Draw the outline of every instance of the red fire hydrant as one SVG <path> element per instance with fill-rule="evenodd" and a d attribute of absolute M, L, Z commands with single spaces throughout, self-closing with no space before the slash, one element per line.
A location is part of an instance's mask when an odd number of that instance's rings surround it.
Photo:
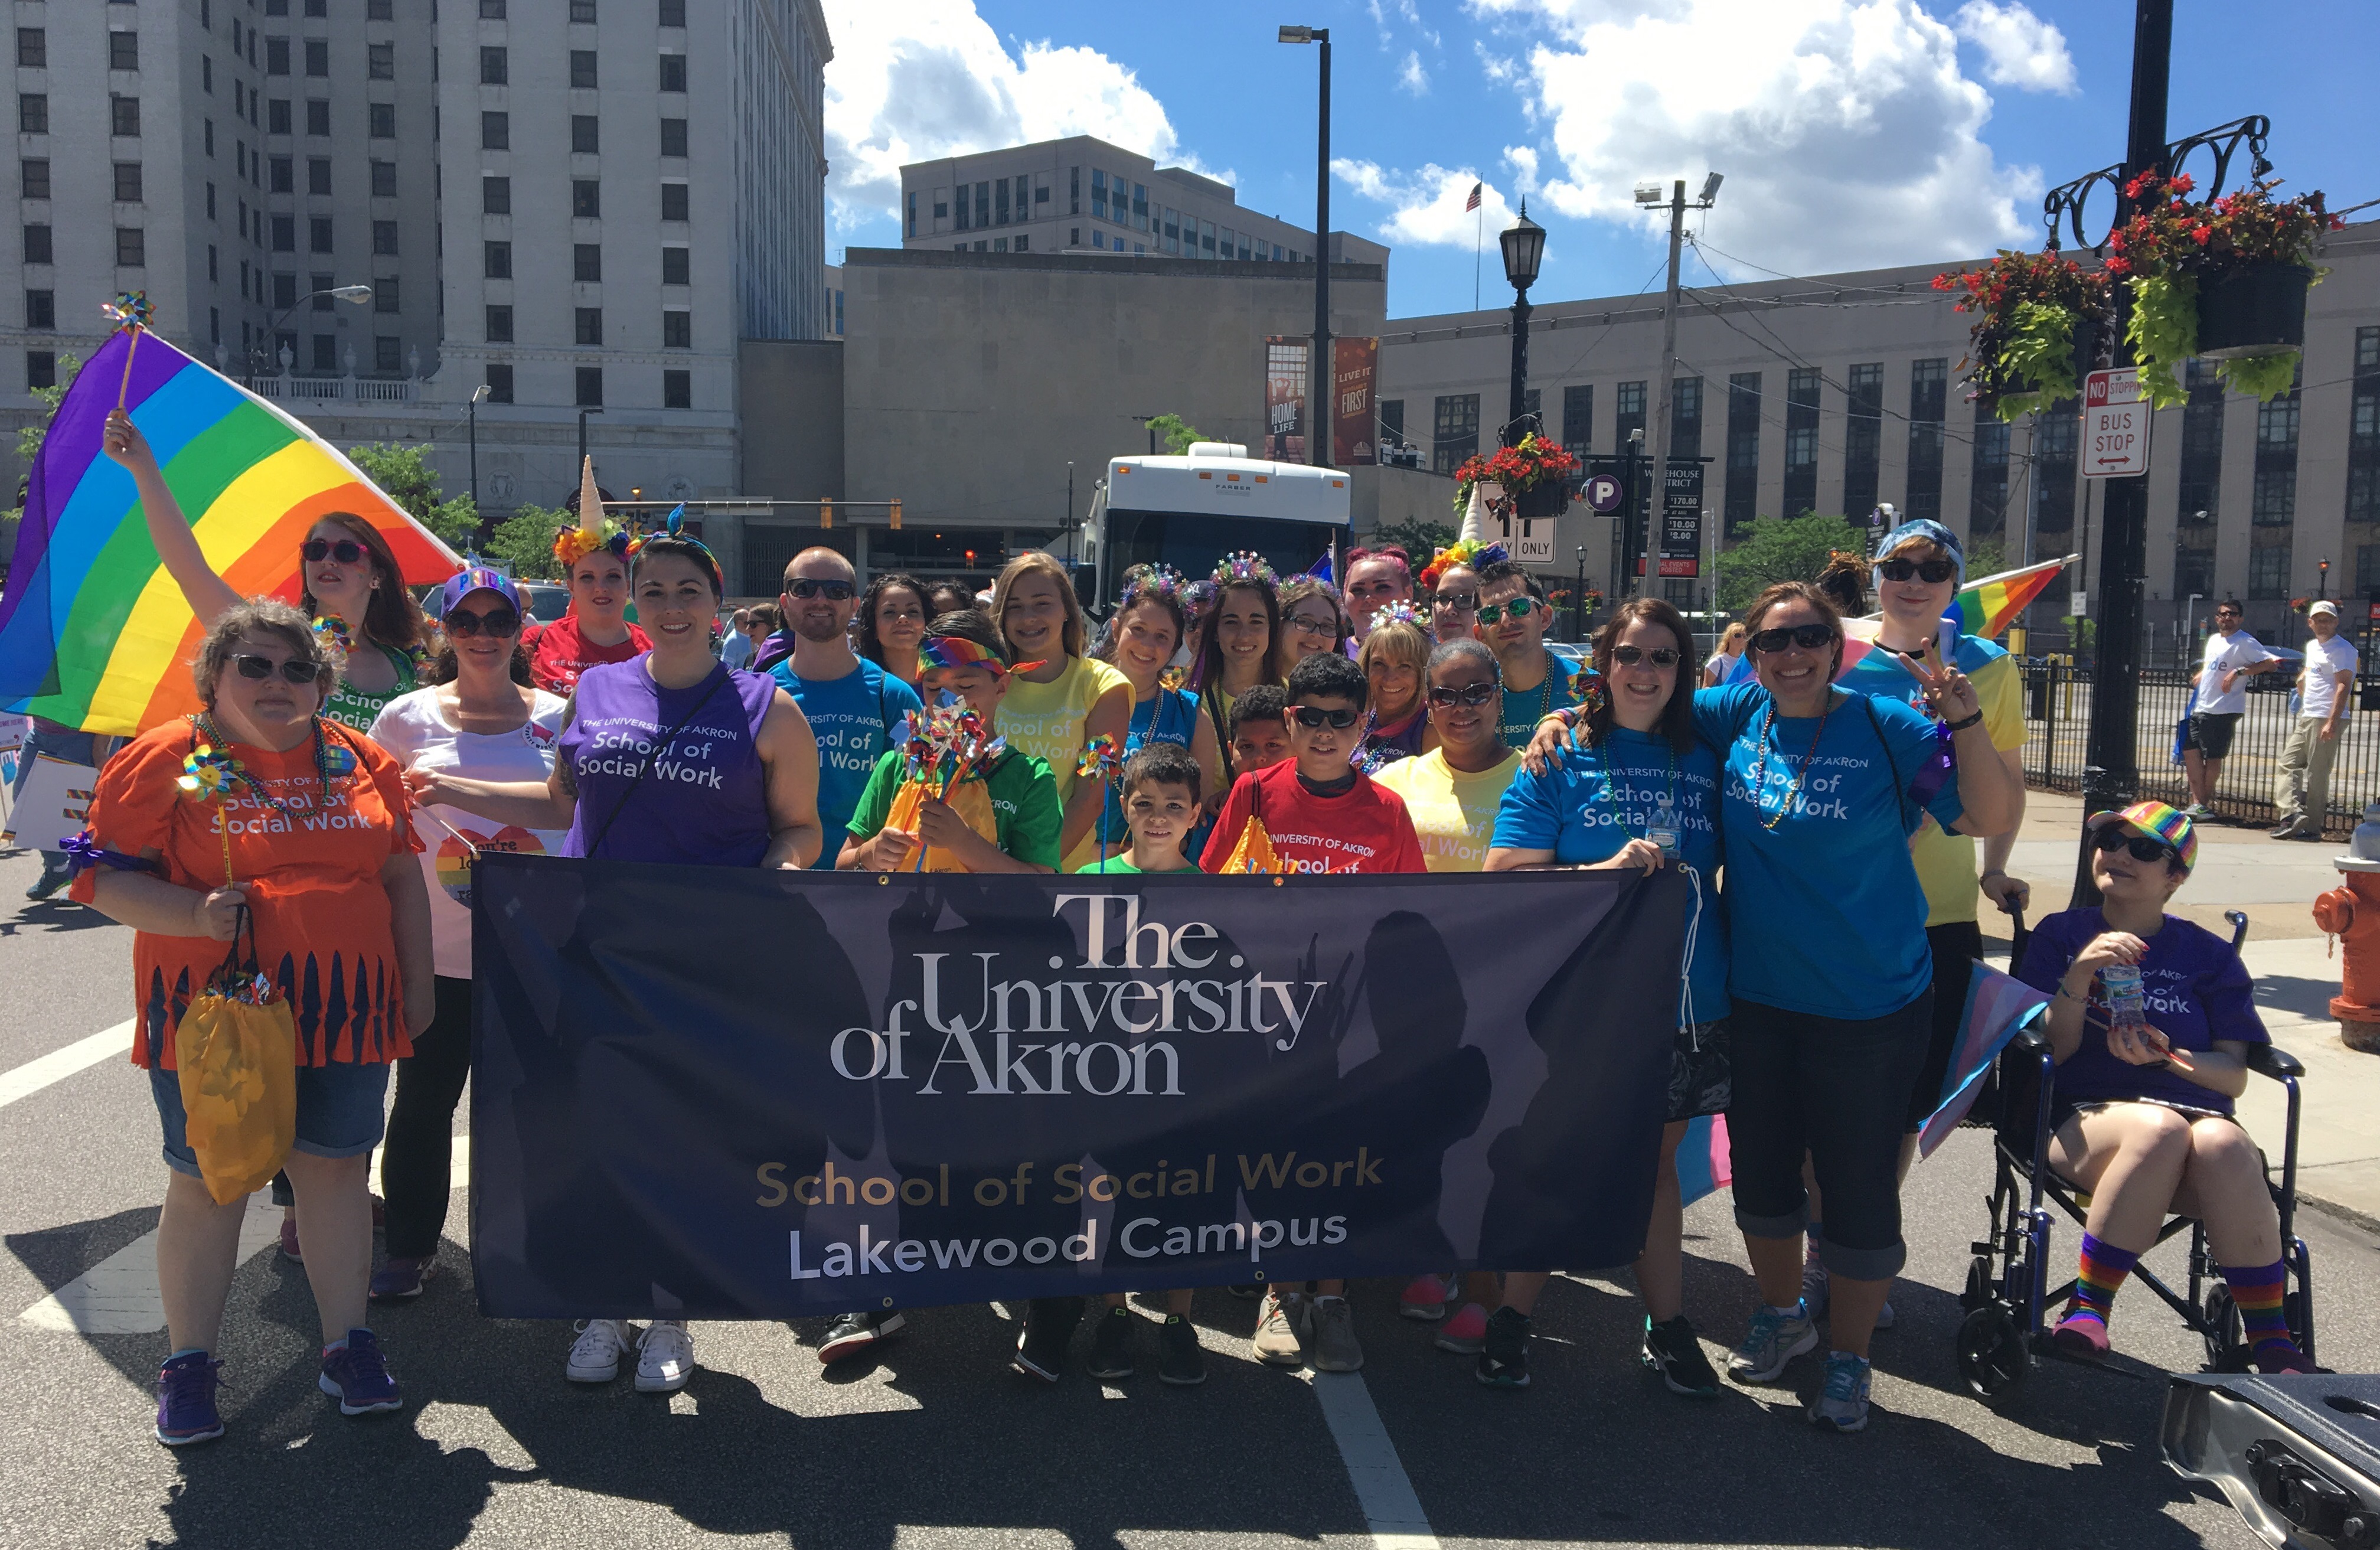
<path fill-rule="evenodd" d="M 2331 1001 L 2331 1015 L 2340 1022 L 2342 1039 L 2351 1049 L 2380 1054 L 2380 803 L 2374 803 L 2356 830 L 2350 854 L 2338 858 L 2334 864 L 2345 875 L 2341 885 L 2319 897 L 2312 909 L 2316 924 L 2344 946 L 2342 992 Z"/>

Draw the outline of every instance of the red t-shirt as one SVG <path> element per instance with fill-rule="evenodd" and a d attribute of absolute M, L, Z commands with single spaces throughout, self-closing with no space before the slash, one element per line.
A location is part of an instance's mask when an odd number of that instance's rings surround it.
<path fill-rule="evenodd" d="M 1264 770 L 1243 775 L 1236 780 L 1215 824 L 1201 860 L 1202 871 L 1219 873 L 1228 861 L 1250 816 L 1262 819 L 1278 856 L 1291 872 L 1305 873 L 1421 873 L 1427 870 L 1415 832 L 1402 799 L 1357 770 L 1351 789 L 1335 797 L 1317 797 L 1298 780 L 1294 759 L 1286 759 Z"/>
<path fill-rule="evenodd" d="M 530 654 L 532 677 L 537 687 L 565 697 L 572 693 L 579 676 L 592 665 L 627 661 L 651 649 L 650 640 L 636 624 L 627 625 L 627 639 L 613 646 L 593 645 L 584 641 L 576 614 L 566 614 L 563 618 L 531 629 L 523 641 Z"/>

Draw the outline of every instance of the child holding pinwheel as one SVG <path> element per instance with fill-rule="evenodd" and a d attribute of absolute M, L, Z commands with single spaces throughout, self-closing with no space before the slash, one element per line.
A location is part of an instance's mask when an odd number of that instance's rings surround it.
<path fill-rule="evenodd" d="M 1004 745 L 998 737 L 996 718 L 1012 679 L 1004 644 L 989 616 L 978 609 L 945 614 L 933 623 L 920 647 L 920 689 L 928 700 L 948 702 L 912 722 L 908 738 L 880 757 L 858 801 L 837 865 L 847 871 L 1057 872 L 1062 812 L 1047 762 Z M 915 811 L 914 827 L 894 822 Z"/>

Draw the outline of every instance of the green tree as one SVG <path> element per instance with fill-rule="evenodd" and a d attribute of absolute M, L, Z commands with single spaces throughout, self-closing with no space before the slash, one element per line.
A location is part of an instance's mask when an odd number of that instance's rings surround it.
<path fill-rule="evenodd" d="M 1148 422 L 1150 432 L 1162 438 L 1170 455 L 1184 456 L 1193 443 L 1209 439 L 1177 414 L 1166 413 L 1152 418 Z"/>
<path fill-rule="evenodd" d="M 513 576 L 521 580 L 561 580 L 562 571 L 552 552 L 555 535 L 572 519 L 566 511 L 522 504 L 512 518 L 497 525 L 487 541 L 480 546 L 482 555 L 505 566 Z"/>
<path fill-rule="evenodd" d="M 1387 543 L 1401 546 L 1415 563 L 1416 573 L 1437 550 L 1452 543 L 1459 531 L 1451 525 L 1417 518 L 1378 525 L 1367 543 L 1374 548 Z"/>
<path fill-rule="evenodd" d="M 350 448 L 347 456 L 393 501 L 448 544 L 460 547 L 475 541 L 481 519 L 469 494 L 442 501 L 440 481 L 429 463 L 425 446 L 370 444 Z"/>
<path fill-rule="evenodd" d="M 80 370 L 83 361 L 70 352 L 59 360 L 54 386 L 30 390 L 46 411 L 40 422 L 18 428 L 17 434 L 17 457 L 21 469 L 29 473 L 37 458 L 50 423 L 69 387 Z"/>
<path fill-rule="evenodd" d="M 1735 543 L 1718 555 L 1719 607 L 1731 611 L 1742 610 L 1765 587 L 1781 580 L 1815 580 L 1828 562 L 1830 551 L 1864 552 L 1864 531 L 1852 526 L 1844 517 L 1810 514 L 1797 519 L 1756 518 Z"/>
<path fill-rule="evenodd" d="M 1985 539 L 1972 543 L 1965 551 L 1965 574 L 1971 581 L 1997 574 L 2010 568 L 2003 541 L 1997 539 Z"/>

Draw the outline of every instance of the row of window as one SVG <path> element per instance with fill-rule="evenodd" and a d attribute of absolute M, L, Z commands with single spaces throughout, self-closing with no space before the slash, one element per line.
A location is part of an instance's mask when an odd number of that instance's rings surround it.
<path fill-rule="evenodd" d="M 579 367 L 575 369 L 575 407 L 597 408 L 604 405 L 605 367 Z M 691 372 L 684 369 L 665 369 L 662 372 L 662 407 L 668 409 L 691 409 Z M 515 369 L 510 363 L 492 362 L 485 369 L 490 402 L 504 404 L 515 403 Z"/>
<path fill-rule="evenodd" d="M 509 176 L 482 175 L 482 209 L 485 215 L 508 215 L 513 213 L 512 179 Z M 600 180 L 574 178 L 571 182 L 571 214 L 574 218 L 599 219 L 602 214 Z M 664 182 L 661 184 L 660 218 L 665 222 L 686 222 L 689 220 L 689 186 L 683 182 Z"/>
<path fill-rule="evenodd" d="M 599 51 L 589 49 L 567 50 L 567 84 L 571 89 L 590 90 L 599 88 Z M 505 45 L 482 45 L 480 49 L 480 84 L 492 86 L 509 85 L 509 48 Z M 683 93 L 688 90 L 686 56 L 681 53 L 665 53 L 658 55 L 658 91 L 666 93 Z M 308 42 L 310 67 L 315 43 Z"/>
<path fill-rule="evenodd" d="M 570 119 L 570 148 L 573 153 L 597 153 L 601 151 L 601 119 L 596 115 L 571 115 Z M 480 116 L 482 150 L 504 151 L 511 150 L 511 115 L 505 110 L 484 110 Z M 683 117 L 662 117 L 660 121 L 659 153 L 663 157 L 686 158 L 689 153 L 688 120 Z"/>
<path fill-rule="evenodd" d="M 108 67 L 112 70 L 137 71 L 140 67 L 139 34 L 132 30 L 113 30 L 108 32 Z M 19 67 L 35 68 L 45 67 L 48 64 L 45 29 L 38 27 L 18 27 L 17 31 L 17 62 Z"/>
<path fill-rule="evenodd" d="M 691 312 L 684 309 L 662 309 L 662 344 L 665 348 L 691 348 Z M 581 307 L 574 309 L 575 343 L 581 346 L 601 346 L 604 342 L 603 312 L 601 308 Z M 514 308 L 508 304 L 489 304 L 485 310 L 485 340 L 489 343 L 515 343 Z"/>
<path fill-rule="evenodd" d="M 1160 204 L 1151 206 L 1147 187 L 1091 167 L 1089 188 L 1092 218 L 1148 234 L 1148 242 L 1131 244 L 1132 252 L 1160 251 L 1173 255 L 1244 261 L 1304 262 L 1307 255 Z M 976 182 L 932 189 L 930 202 L 922 212 L 918 190 L 906 192 L 903 208 L 907 237 L 919 237 L 929 214 L 933 232 L 979 230 L 1047 219 L 1051 195 L 1047 174 L 1036 173 Z M 1084 168 L 1070 168 L 1069 214 L 1083 214 Z M 1094 250 L 1124 251 L 1126 241 L 1093 229 L 1089 244 Z M 974 242 L 974 250 L 1012 251 L 1002 239 Z M 1082 227 L 1071 227 L 1068 246 L 1084 246 Z M 1019 238 L 1013 250 L 1030 250 L 1028 240 Z M 963 242 L 953 250 L 969 250 Z"/>
<path fill-rule="evenodd" d="M 117 138 L 139 138 L 141 132 L 140 98 L 115 93 L 110 97 L 110 134 Z M 19 132 L 26 134 L 46 134 L 50 132 L 50 103 L 47 93 L 19 92 Z"/>
<path fill-rule="evenodd" d="M 488 240 L 483 245 L 483 277 L 491 279 L 511 279 L 515 277 L 513 243 L 504 240 Z M 684 246 L 662 246 L 662 285 L 686 286 L 690 284 L 690 250 Z M 602 279 L 601 249 L 600 244 L 573 244 L 573 281 L 596 284 Z"/>
<path fill-rule="evenodd" d="M 682 28 L 686 26 L 686 0 L 654 0 L 658 7 L 658 26 Z M 573 24 L 594 24 L 598 19 L 598 0 L 567 0 L 567 20 Z M 479 0 L 479 18 L 500 20 L 507 18 L 507 0 Z M 268 14 L 285 14 L 286 0 L 268 0 Z M 610 0 L 616 9 L 626 5 L 626 0 Z M 310 6 L 319 6 L 323 0 L 306 0 Z M 282 12 L 273 12 L 271 7 L 277 3 L 284 7 Z M 385 5 L 388 0 L 373 0 L 374 5 Z M 319 9 L 310 9 L 308 15 L 320 15 Z"/>

